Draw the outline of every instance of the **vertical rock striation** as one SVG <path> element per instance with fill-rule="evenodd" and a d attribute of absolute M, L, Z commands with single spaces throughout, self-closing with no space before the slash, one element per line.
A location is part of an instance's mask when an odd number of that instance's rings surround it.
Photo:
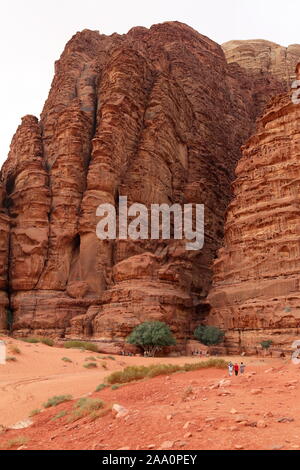
<path fill-rule="evenodd" d="M 240 157 L 240 147 L 253 131 L 255 120 L 270 97 L 284 90 L 285 84 L 281 76 L 268 69 L 261 71 L 242 68 L 238 63 L 228 65 L 221 47 L 184 24 L 171 22 L 144 28 L 134 28 L 125 35 L 104 36 L 95 31 L 83 30 L 70 40 L 55 67 L 55 74 L 50 92 L 39 121 L 31 116 L 26 116 L 13 139 L 9 156 L 1 172 L 1 184 L 4 192 L 0 208 L 1 239 L 0 246 L 0 288 L 1 328 L 5 323 L 5 309 L 9 304 L 14 314 L 13 328 L 16 334 L 25 335 L 29 332 L 60 336 L 89 337 L 120 346 L 130 329 L 143 320 L 156 319 L 168 322 L 181 344 L 188 337 L 194 324 L 203 319 L 208 310 L 205 301 L 211 282 L 211 265 L 223 237 L 223 221 L 225 210 L 231 198 L 231 185 L 235 166 Z M 153 203 L 179 204 L 194 203 L 205 204 L 205 244 L 202 250 L 186 252 L 184 240 L 99 240 L 96 235 L 96 209 L 100 203 L 111 203 L 118 209 L 119 195 L 128 197 L 128 203 L 141 203 L 149 207 Z"/>
<path fill-rule="evenodd" d="M 242 348 L 255 352 L 260 340 L 270 339 L 276 344 L 291 346 L 299 330 L 300 324 L 300 302 L 299 267 L 300 258 L 299 243 L 300 226 L 299 222 L 300 212 L 299 190 L 300 152 L 300 106 L 292 103 L 290 95 L 285 94 L 274 98 L 259 121 L 257 133 L 251 137 L 243 148 L 243 156 L 237 165 L 236 178 L 233 184 L 234 198 L 228 208 L 225 229 L 224 247 L 220 249 L 218 257 L 214 264 L 213 287 L 208 297 L 212 308 L 207 322 L 223 327 L 228 331 L 228 347 L 233 351 Z"/>

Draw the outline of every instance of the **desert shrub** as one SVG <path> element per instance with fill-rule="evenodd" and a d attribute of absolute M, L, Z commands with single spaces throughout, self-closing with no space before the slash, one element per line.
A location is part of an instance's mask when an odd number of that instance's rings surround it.
<path fill-rule="evenodd" d="M 101 364 L 102 368 L 107 369 L 107 364 L 104 362 Z"/>
<path fill-rule="evenodd" d="M 62 357 L 61 359 L 62 361 L 72 363 L 72 360 L 70 358 L 66 357 Z"/>
<path fill-rule="evenodd" d="M 147 374 L 148 377 L 153 377 L 161 375 L 167 375 L 176 372 L 180 370 L 180 366 L 179 365 L 171 364 L 159 364 L 155 365 L 151 365 L 149 366 L 149 370 Z"/>
<path fill-rule="evenodd" d="M 28 442 L 28 438 L 23 436 L 19 436 L 21 437 L 18 437 L 11 439 L 7 441 L 7 448 L 18 447 L 22 445 L 24 445 Z"/>
<path fill-rule="evenodd" d="M 93 362 L 88 362 L 90 363 L 83 364 L 83 368 L 84 367 L 89 369 L 96 368 L 98 367 L 97 363 Z"/>
<path fill-rule="evenodd" d="M 63 410 L 61 411 L 54 416 L 51 420 L 52 421 L 54 421 L 63 417 L 67 415 L 69 413 L 65 410 Z"/>
<path fill-rule="evenodd" d="M 107 385 L 103 383 L 97 386 L 95 391 L 98 392 L 102 390 L 107 387 Z"/>
<path fill-rule="evenodd" d="M 11 346 L 10 348 L 10 352 L 12 352 L 14 354 L 21 354 L 21 350 L 16 346 Z"/>
<path fill-rule="evenodd" d="M 264 341 L 263 341 L 260 343 L 263 349 L 269 349 L 269 348 L 272 344 L 273 343 L 272 340 L 266 340 Z"/>
<path fill-rule="evenodd" d="M 18 359 L 14 356 L 6 356 L 6 361 L 11 361 L 16 362 L 17 360 Z"/>
<path fill-rule="evenodd" d="M 115 357 L 111 356 L 107 356 L 108 359 L 115 360 Z"/>
<path fill-rule="evenodd" d="M 195 363 L 184 364 L 184 366 L 182 366 L 183 370 L 187 372 L 201 369 L 206 368 L 215 368 L 226 369 L 227 367 L 227 362 L 221 358 L 210 358 L 210 359 L 196 363 Z"/>
<path fill-rule="evenodd" d="M 83 349 L 88 350 L 95 352 L 98 352 L 98 348 L 97 345 L 93 344 L 94 343 L 78 341 L 77 340 L 75 341 L 67 341 L 64 343 L 64 347 L 67 348 Z"/>
<path fill-rule="evenodd" d="M 89 361 L 87 360 L 91 361 L 95 361 L 98 359 L 92 356 L 88 356 L 90 357 L 86 357 L 85 360 L 85 361 Z"/>
<path fill-rule="evenodd" d="M 31 343 L 39 343 L 39 340 L 37 338 L 29 337 L 27 338 L 22 338 L 20 339 L 24 342 Z"/>
<path fill-rule="evenodd" d="M 74 408 L 80 409 L 89 412 L 97 410 L 104 407 L 104 402 L 101 400 L 97 398 L 89 398 L 83 397 L 85 398 L 81 398 L 74 404 Z"/>
<path fill-rule="evenodd" d="M 195 329 L 194 334 L 195 338 L 202 343 L 206 345 L 214 345 L 218 344 L 223 340 L 224 336 L 224 332 L 220 329 L 216 327 L 212 326 L 206 326 L 200 325 Z"/>
<path fill-rule="evenodd" d="M 156 352 L 164 347 L 174 345 L 176 344 L 175 338 L 173 336 L 168 325 L 163 322 L 157 321 L 150 321 L 142 323 L 135 328 L 127 338 L 127 342 L 134 345 L 139 346 L 150 355 L 154 356 Z"/>
<path fill-rule="evenodd" d="M 42 411 L 39 409 L 35 409 L 31 411 L 29 415 L 29 417 L 32 417 L 40 413 Z"/>
<path fill-rule="evenodd" d="M 102 410 L 104 406 L 104 402 L 102 400 L 95 398 L 80 398 L 74 405 L 74 409 L 71 414 L 68 420 L 70 422 L 72 422 L 82 418 L 88 416 L 93 420 L 100 416 L 99 410 Z"/>
<path fill-rule="evenodd" d="M 54 341 L 50 338 L 46 337 L 30 337 L 26 338 L 21 338 L 22 341 L 29 343 L 41 343 L 45 344 L 49 346 L 53 346 L 54 345 Z"/>
<path fill-rule="evenodd" d="M 59 396 L 54 396 L 48 399 L 48 401 L 43 404 L 44 408 L 48 408 L 53 406 L 57 406 L 58 404 L 72 400 L 73 397 L 70 395 L 61 395 Z"/>
<path fill-rule="evenodd" d="M 160 375 L 166 375 L 177 372 L 185 372 L 192 371 L 205 368 L 214 368 L 227 369 L 227 362 L 220 358 L 212 358 L 208 360 L 190 364 L 186 364 L 182 366 L 174 364 L 155 364 L 148 366 L 130 366 L 120 371 L 116 371 L 111 374 L 105 378 L 105 381 L 110 384 L 119 384 L 126 383 L 142 379 L 148 377 L 148 378 Z"/>
<path fill-rule="evenodd" d="M 42 337 L 38 338 L 40 340 L 38 341 L 44 344 L 52 347 L 54 345 L 54 341 L 50 338 L 46 337 Z"/>

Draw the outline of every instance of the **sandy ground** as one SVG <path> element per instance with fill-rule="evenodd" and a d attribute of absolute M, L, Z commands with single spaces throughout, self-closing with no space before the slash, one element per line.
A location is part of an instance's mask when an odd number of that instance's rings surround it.
<path fill-rule="evenodd" d="M 11 448 L 38 449 L 152 449 L 251 449 L 286 449 L 295 450 L 300 449 L 300 367 L 294 365 L 288 360 L 265 358 L 231 358 L 247 363 L 246 375 L 228 378 L 227 371 L 212 369 L 161 376 L 123 386 L 116 390 L 107 388 L 91 396 L 103 399 L 108 404 L 118 403 L 127 409 L 128 413 L 123 418 L 115 418 L 111 411 L 94 421 L 86 417 L 74 422 L 67 421 L 74 408 L 74 402 L 67 402 L 46 410 L 32 418 L 34 424 L 25 429 L 3 431 L 0 435 L 0 448 L 10 448 L 13 439 L 18 439 Z M 105 375 L 128 364 L 147 364 L 155 362 L 170 363 L 197 362 L 200 358 L 148 358 L 115 356 L 115 360 L 105 358 L 106 370 L 101 367 L 101 359 L 97 370 L 84 370 L 83 365 L 85 357 L 95 356 L 94 353 L 35 345 L 9 340 L 23 351 L 18 355 L 18 361 L 0 367 L 0 424 L 8 425 L 27 417 L 32 409 L 41 407 L 42 403 L 53 395 L 71 393 L 75 398 L 90 394 L 103 379 Z M 61 410 L 65 413 L 64 417 L 52 420 Z M 68 356 L 74 363 L 65 363 L 60 359 Z M 230 379 L 224 386 L 218 386 L 221 379 Z"/>
<path fill-rule="evenodd" d="M 116 360 L 108 359 L 102 360 L 98 358 L 98 369 L 87 369 L 82 366 L 87 362 L 94 362 L 84 360 L 89 357 L 103 357 L 108 355 L 79 350 L 51 347 L 38 343 L 32 344 L 5 337 L 0 337 L 7 345 L 7 355 L 16 357 L 17 362 L 9 361 L 4 365 L 0 365 L 0 425 L 10 426 L 23 419 L 27 418 L 31 411 L 41 407 L 42 403 L 54 395 L 69 394 L 77 398 L 95 390 L 96 386 L 103 382 L 104 377 L 113 371 L 122 369 L 128 365 L 137 365 L 152 362 L 166 362 L 165 358 L 150 358 L 114 356 Z M 167 363 L 176 363 L 193 362 L 194 358 L 168 358 Z M 12 352 L 12 347 L 18 347 L 22 353 L 16 354 Z M 71 359 L 72 363 L 62 361 L 63 356 Z M 105 363 L 106 369 L 101 365 Z"/>

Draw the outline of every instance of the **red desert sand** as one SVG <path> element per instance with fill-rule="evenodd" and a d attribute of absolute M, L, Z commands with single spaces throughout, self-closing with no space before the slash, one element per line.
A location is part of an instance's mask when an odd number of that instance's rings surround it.
<path fill-rule="evenodd" d="M 113 356 L 116 358 L 97 359 L 98 367 L 94 369 L 87 369 L 83 367 L 87 357 L 100 356 L 92 352 L 52 347 L 41 344 L 31 344 L 6 338 L 9 355 L 14 345 L 20 349 L 21 354 L 14 354 L 18 361 L 10 361 L 0 368 L 0 448 L 5 449 L 133 449 L 252 449 L 300 449 L 300 401 L 299 396 L 300 368 L 287 359 L 244 357 L 237 356 L 223 359 L 247 363 L 245 374 L 229 378 L 226 370 L 212 368 L 161 376 L 125 385 L 117 389 L 105 388 L 99 392 L 94 392 L 96 386 L 103 382 L 105 376 L 128 365 L 148 365 L 154 363 L 180 364 L 205 360 L 197 357 L 154 358 Z M 44 410 L 42 404 L 51 396 L 71 394 L 75 400 L 80 397 L 101 398 L 109 408 L 115 403 L 126 409 L 120 418 L 109 409 L 107 413 L 93 421 L 89 416 L 73 421 L 68 420 L 74 408 L 74 400 Z M 33 424 L 24 429 L 5 429 L 18 421 L 28 419 L 31 410 L 41 408 L 42 412 L 30 418 Z M 68 357 L 72 362 L 64 362 L 61 357 Z M 102 368 L 105 362 L 107 369 Z"/>

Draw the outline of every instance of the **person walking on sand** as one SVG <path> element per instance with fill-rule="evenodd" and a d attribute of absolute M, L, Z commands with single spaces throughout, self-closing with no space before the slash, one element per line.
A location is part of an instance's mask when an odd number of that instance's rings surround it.
<path fill-rule="evenodd" d="M 240 373 L 243 374 L 246 366 L 245 365 L 243 362 L 241 362 L 240 367 Z"/>
<path fill-rule="evenodd" d="M 232 376 L 233 370 L 233 366 L 232 362 L 229 362 L 228 367 L 229 376 Z"/>
<path fill-rule="evenodd" d="M 235 362 L 234 369 L 235 374 L 237 377 L 239 370 L 239 365 L 236 363 Z"/>

